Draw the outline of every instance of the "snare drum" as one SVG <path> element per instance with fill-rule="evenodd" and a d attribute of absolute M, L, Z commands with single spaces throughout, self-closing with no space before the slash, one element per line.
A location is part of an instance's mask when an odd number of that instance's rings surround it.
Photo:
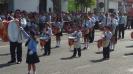
<path fill-rule="evenodd" d="M 53 27 L 53 34 L 55 35 L 59 33 L 60 31 L 60 29 L 56 27 Z"/>
<path fill-rule="evenodd" d="M 75 45 L 74 44 L 75 37 L 70 37 L 69 36 L 68 41 L 69 46 Z"/>
<path fill-rule="evenodd" d="M 47 42 L 46 37 L 40 37 L 40 46 L 43 47 L 45 46 Z"/>
<path fill-rule="evenodd" d="M 97 47 L 99 48 L 103 47 L 103 39 L 99 39 L 97 42 Z"/>

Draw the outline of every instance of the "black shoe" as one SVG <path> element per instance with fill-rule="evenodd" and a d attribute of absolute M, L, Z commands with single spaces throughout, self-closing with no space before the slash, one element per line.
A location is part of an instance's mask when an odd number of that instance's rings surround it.
<path fill-rule="evenodd" d="M 73 55 L 72 58 L 75 58 L 76 56 L 77 55 Z"/>
<path fill-rule="evenodd" d="M 81 57 L 81 55 L 78 55 L 78 57 Z"/>
<path fill-rule="evenodd" d="M 43 56 L 46 56 L 48 54 L 44 53 Z"/>
<path fill-rule="evenodd" d="M 59 48 L 59 46 L 54 47 L 57 48 Z"/>
<path fill-rule="evenodd" d="M 17 64 L 21 64 L 21 61 L 18 61 Z"/>
<path fill-rule="evenodd" d="M 110 51 L 114 51 L 114 49 L 110 49 Z"/>
<path fill-rule="evenodd" d="M 91 43 L 93 43 L 93 41 L 88 41 Z"/>
<path fill-rule="evenodd" d="M 50 56 L 50 53 L 48 53 L 48 56 Z"/>
<path fill-rule="evenodd" d="M 12 61 L 12 60 L 7 63 L 11 64 L 9 63 L 15 63 L 15 61 Z"/>
<path fill-rule="evenodd" d="M 109 60 L 109 58 L 106 58 L 106 60 Z"/>
<path fill-rule="evenodd" d="M 83 50 L 84 48 L 84 50 L 88 48 L 84 47 Z"/>

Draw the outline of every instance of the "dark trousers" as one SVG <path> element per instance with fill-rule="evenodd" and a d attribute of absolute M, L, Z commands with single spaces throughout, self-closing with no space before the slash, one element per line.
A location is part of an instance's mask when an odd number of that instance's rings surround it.
<path fill-rule="evenodd" d="M 117 26 L 116 25 L 115 34 L 116 39 L 118 36 L 119 27 Z"/>
<path fill-rule="evenodd" d="M 44 27 L 45 27 L 45 23 L 39 23 L 39 32 L 42 32 Z"/>
<path fill-rule="evenodd" d="M 89 34 L 89 41 L 91 44 L 94 40 L 94 36 L 95 30 L 93 29 Z"/>
<path fill-rule="evenodd" d="M 78 51 L 78 55 L 80 58 L 81 54 L 81 48 L 74 48 L 73 57 L 75 57 Z"/>
<path fill-rule="evenodd" d="M 133 20 L 130 21 L 132 21 L 131 24 L 131 29 L 133 29 Z"/>
<path fill-rule="evenodd" d="M 110 52 L 109 45 L 108 47 L 104 47 L 103 50 L 103 57 L 104 59 L 109 58 L 110 58 Z"/>
<path fill-rule="evenodd" d="M 50 38 L 44 47 L 44 53 L 45 51 L 44 55 L 50 55 L 51 53 L 51 40 Z"/>
<path fill-rule="evenodd" d="M 10 49 L 11 59 L 12 61 L 16 61 L 17 58 L 17 61 L 22 61 L 22 43 L 14 42 L 10 42 Z"/>
<path fill-rule="evenodd" d="M 124 30 L 125 32 L 124 24 L 119 24 L 119 38 L 122 38 L 120 37 L 124 38 Z"/>

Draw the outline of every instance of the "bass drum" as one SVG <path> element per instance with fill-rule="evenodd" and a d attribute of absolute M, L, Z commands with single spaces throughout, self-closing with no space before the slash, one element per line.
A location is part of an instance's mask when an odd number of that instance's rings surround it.
<path fill-rule="evenodd" d="M 8 29 L 8 34 L 9 40 L 14 41 L 18 41 L 20 37 L 19 36 L 20 32 L 17 24 L 15 20 L 13 20 L 9 22 Z"/>
<path fill-rule="evenodd" d="M 74 45 L 74 41 L 75 37 L 69 37 L 68 40 L 68 44 L 71 48 L 72 45 Z"/>

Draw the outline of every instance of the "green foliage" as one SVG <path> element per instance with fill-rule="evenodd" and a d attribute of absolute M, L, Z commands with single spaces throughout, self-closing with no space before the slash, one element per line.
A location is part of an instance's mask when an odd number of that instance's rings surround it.
<path fill-rule="evenodd" d="M 73 0 L 68 0 L 68 11 L 75 11 L 76 10 L 75 6 L 76 8 L 75 4 L 75 1 Z"/>
<path fill-rule="evenodd" d="M 84 7 L 88 7 L 92 6 L 96 4 L 96 0 L 77 0 L 77 2 L 81 5 L 86 6 Z"/>
<path fill-rule="evenodd" d="M 90 7 L 94 5 L 96 5 L 96 0 L 68 0 L 68 11 L 72 11 L 81 10 L 81 9 Z"/>

